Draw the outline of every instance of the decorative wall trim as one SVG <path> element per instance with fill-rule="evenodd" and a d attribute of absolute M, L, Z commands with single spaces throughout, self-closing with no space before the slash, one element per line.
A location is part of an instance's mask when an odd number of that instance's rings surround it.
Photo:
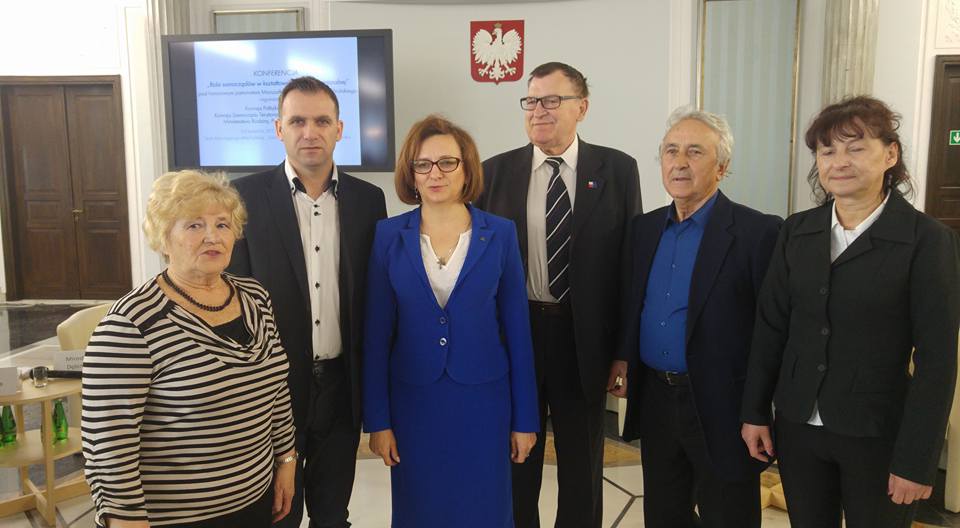
<path fill-rule="evenodd" d="M 953 48 L 960 47 L 960 0 L 941 0 L 939 7 L 939 16 L 937 17 L 936 40 L 936 48 Z"/>

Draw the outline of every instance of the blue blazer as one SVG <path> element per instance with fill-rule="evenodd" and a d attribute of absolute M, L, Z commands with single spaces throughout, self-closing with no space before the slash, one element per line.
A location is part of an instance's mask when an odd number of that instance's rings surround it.
<path fill-rule="evenodd" d="M 536 432 L 540 429 L 525 278 L 514 223 L 468 205 L 472 220 L 472 235 L 465 262 L 445 308 L 440 307 L 429 284 L 420 249 L 420 208 L 378 222 L 368 270 L 367 296 L 364 348 L 363 397 L 364 427 L 369 433 L 391 428 L 389 389 L 392 378 L 411 384 L 426 385 L 439 379 L 444 373 L 461 384 L 479 384 L 497 380 L 509 374 L 512 407 L 511 430 L 519 432 Z"/>

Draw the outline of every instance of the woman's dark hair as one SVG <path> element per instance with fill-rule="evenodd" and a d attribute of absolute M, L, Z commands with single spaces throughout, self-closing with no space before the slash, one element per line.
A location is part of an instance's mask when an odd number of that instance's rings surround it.
<path fill-rule="evenodd" d="M 909 197 L 913 192 L 912 182 L 904 162 L 904 150 L 898 132 L 901 116 L 889 108 L 883 101 L 867 96 L 855 96 L 825 107 L 817 116 L 807 130 L 805 136 L 805 143 L 815 157 L 818 145 L 829 146 L 836 139 L 845 139 L 871 137 L 881 140 L 885 145 L 896 144 L 898 153 L 897 163 L 884 174 L 884 192 L 888 191 Z M 825 203 L 832 197 L 821 185 L 817 166 L 815 161 L 807 177 L 814 199 L 819 206 Z"/>
<path fill-rule="evenodd" d="M 465 179 L 461 197 L 462 203 L 469 203 L 478 199 L 483 189 L 483 176 L 480 158 L 475 142 L 468 132 L 440 115 L 432 114 L 414 124 L 409 131 L 399 154 L 395 172 L 395 186 L 398 197 L 404 204 L 415 205 L 420 204 L 420 197 L 416 190 L 415 182 L 416 178 L 413 168 L 413 163 L 425 141 L 433 136 L 444 135 L 452 136 L 460 149 L 462 158 L 461 164 Z"/>

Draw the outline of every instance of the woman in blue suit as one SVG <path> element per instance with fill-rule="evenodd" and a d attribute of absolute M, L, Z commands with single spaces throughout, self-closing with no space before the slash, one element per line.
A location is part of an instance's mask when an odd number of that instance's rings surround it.
<path fill-rule="evenodd" d="M 421 205 L 416 210 L 378 222 L 369 269 L 363 384 L 365 429 L 370 433 L 370 448 L 391 467 L 393 528 L 473 527 L 502 528 L 513 527 L 510 460 L 522 464 L 535 442 L 539 422 L 525 282 L 515 227 L 512 222 L 469 206 L 482 190 L 481 165 L 475 143 L 464 130 L 435 115 L 413 125 L 400 152 L 395 178 L 398 196 L 404 203 Z"/>

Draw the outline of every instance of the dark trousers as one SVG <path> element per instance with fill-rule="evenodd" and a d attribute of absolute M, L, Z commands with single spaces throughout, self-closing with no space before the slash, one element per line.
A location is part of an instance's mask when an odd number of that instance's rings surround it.
<path fill-rule="evenodd" d="M 291 513 L 276 525 L 281 528 L 295 528 L 299 526 L 303 513 L 304 499 L 310 520 L 310 528 L 345 528 L 351 526 L 348 520 L 348 506 L 354 482 L 356 466 L 356 456 L 361 430 L 353 425 L 348 377 L 348 373 L 341 358 L 324 362 L 321 369 L 316 369 L 311 390 L 311 405 L 307 428 L 297 431 L 296 440 L 298 452 L 303 454 L 296 476 L 296 490 Z"/>
<path fill-rule="evenodd" d="M 272 483 L 263 495 L 253 503 L 238 511 L 211 519 L 187 524 L 172 525 L 168 528 L 270 528 L 272 524 L 272 511 L 274 494 Z"/>
<path fill-rule="evenodd" d="M 909 527 L 915 514 L 917 503 L 908 506 L 894 504 L 887 495 L 889 472 L 894 440 L 883 438 L 860 438 L 835 434 L 823 427 L 791 422 L 778 415 L 775 422 L 778 462 L 792 528 L 840 528 L 842 516 L 846 517 L 846 528 L 892 528 Z"/>
<path fill-rule="evenodd" d="M 728 481 L 716 472 L 711 463 L 689 383 L 684 378 L 680 384 L 672 386 L 661 380 L 648 368 L 642 368 L 643 376 L 640 405 L 641 418 L 640 441 L 644 488 L 644 520 L 646 528 L 683 528 L 700 526 L 706 528 L 755 528 L 760 526 L 761 516 L 758 472 L 754 477 L 740 481 Z M 693 509 L 696 505 L 699 513 L 699 520 Z"/>
<path fill-rule="evenodd" d="M 582 391 L 574 341 L 572 317 L 568 305 L 550 307 L 531 302 L 531 326 L 535 356 L 543 359 L 537 366 L 539 383 L 538 392 L 540 406 L 541 432 L 529 457 L 523 464 L 513 464 L 513 508 L 516 528 L 540 528 L 538 504 L 542 480 L 545 440 L 545 421 L 549 411 L 557 457 L 559 494 L 555 528 L 600 528 L 602 520 L 602 495 L 604 399 L 588 402 Z"/>

